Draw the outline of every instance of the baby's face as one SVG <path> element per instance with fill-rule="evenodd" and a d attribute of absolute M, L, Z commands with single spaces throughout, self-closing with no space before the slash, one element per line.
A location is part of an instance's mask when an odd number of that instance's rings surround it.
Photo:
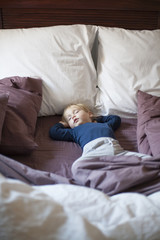
<path fill-rule="evenodd" d="M 65 115 L 65 117 L 71 129 L 72 128 L 73 128 L 80 125 L 88 122 L 92 122 L 92 119 L 91 118 L 93 114 L 91 112 L 87 112 L 80 108 L 81 107 L 75 106 L 74 105 L 72 106 L 66 110 Z"/>

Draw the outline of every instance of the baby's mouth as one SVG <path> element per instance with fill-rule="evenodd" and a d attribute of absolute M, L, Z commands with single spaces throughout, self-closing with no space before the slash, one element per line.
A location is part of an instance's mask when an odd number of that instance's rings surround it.
<path fill-rule="evenodd" d="M 75 120 L 74 118 L 74 123 L 77 123 L 78 122 L 78 118 L 76 118 Z"/>

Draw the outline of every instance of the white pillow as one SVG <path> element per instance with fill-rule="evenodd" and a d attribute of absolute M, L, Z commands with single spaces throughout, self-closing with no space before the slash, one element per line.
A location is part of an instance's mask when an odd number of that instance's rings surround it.
<path fill-rule="evenodd" d="M 160 30 L 156 30 L 150 31 L 146 30 L 142 31 L 127 30 L 118 28 L 99 27 L 98 32 L 98 41 L 99 41 L 97 70 L 98 78 L 98 85 L 100 89 L 97 98 L 97 106 L 103 107 L 102 114 L 117 114 L 123 117 L 136 117 L 137 111 L 137 106 L 136 93 L 138 89 L 150 93 L 150 94 L 160 96 Z"/>
<path fill-rule="evenodd" d="M 85 25 L 68 25 L 57 26 L 40 28 L 0 30 L 0 78 L 15 76 L 20 76 L 37 77 L 43 79 L 43 97 L 40 115 L 48 115 L 61 114 L 65 106 L 73 102 L 83 102 L 90 106 L 95 105 L 96 85 L 96 72 L 91 54 L 91 50 L 93 45 L 97 30 L 97 26 Z"/>

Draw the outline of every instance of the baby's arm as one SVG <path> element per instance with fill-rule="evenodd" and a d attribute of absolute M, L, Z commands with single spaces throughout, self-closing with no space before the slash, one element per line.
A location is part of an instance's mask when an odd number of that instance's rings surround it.
<path fill-rule="evenodd" d="M 121 118 L 119 116 L 115 115 L 106 115 L 108 116 L 103 116 L 99 118 L 100 120 L 100 122 L 107 123 L 114 131 L 120 126 L 121 122 Z"/>
<path fill-rule="evenodd" d="M 121 118 L 119 116 L 115 115 L 111 115 L 107 116 L 110 117 L 110 118 L 107 123 L 111 126 L 114 131 L 119 128 L 119 127 L 121 123 Z"/>
<path fill-rule="evenodd" d="M 51 127 L 49 133 L 50 137 L 54 140 L 69 141 L 73 141 L 72 134 L 72 130 L 68 128 L 65 128 L 64 124 L 62 123 L 64 122 L 59 121 L 61 122 L 57 123 Z"/>
<path fill-rule="evenodd" d="M 59 123 L 64 124 L 62 125 L 66 128 L 69 128 L 69 124 L 68 123 L 63 121 L 59 121 Z"/>

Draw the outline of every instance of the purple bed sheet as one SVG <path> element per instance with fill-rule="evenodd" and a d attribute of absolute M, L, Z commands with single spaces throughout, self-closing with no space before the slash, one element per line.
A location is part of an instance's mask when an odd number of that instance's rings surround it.
<path fill-rule="evenodd" d="M 141 161 L 136 157 L 126 158 L 110 157 L 95 159 L 92 162 L 84 161 L 83 165 L 79 168 L 84 169 L 83 174 L 76 173 L 78 177 L 76 180 L 72 178 L 71 167 L 73 162 L 81 155 L 82 151 L 80 147 L 76 144 L 71 142 L 57 141 L 53 141 L 49 136 L 49 130 L 51 126 L 60 120 L 60 116 L 50 116 L 46 117 L 39 117 L 37 123 L 35 136 L 35 140 L 39 147 L 29 155 L 21 156 L 23 155 L 8 157 L 0 154 L 0 172 L 7 177 L 18 179 L 30 184 L 37 185 L 54 184 L 61 183 L 82 185 L 98 189 L 110 195 L 113 195 L 120 192 L 138 192 L 146 194 L 146 195 L 154 192 L 160 190 L 160 158 L 151 158 L 151 160 Z M 124 149 L 132 151 L 137 151 L 137 139 L 136 135 L 137 123 L 137 119 L 122 119 L 121 127 L 115 132 L 116 137 Z"/>
<path fill-rule="evenodd" d="M 38 119 L 35 136 L 35 140 L 39 147 L 30 154 L 32 155 L 20 156 L 13 156 L 13 160 L 14 159 L 18 161 L 35 169 L 52 172 L 68 178 L 72 177 L 71 176 L 71 165 L 77 158 L 81 156 L 82 152 L 81 148 L 75 143 L 62 141 L 56 141 L 52 140 L 49 136 L 49 130 L 51 126 L 58 122 L 62 118 L 59 116 L 48 116 L 46 117 L 39 117 Z M 116 137 L 120 143 L 123 148 L 132 151 L 137 151 L 137 142 L 136 135 L 137 119 L 123 119 L 120 127 L 115 133 Z"/>
<path fill-rule="evenodd" d="M 35 140 L 39 147 L 29 155 L 24 156 L 20 155 L 14 156 L 12 158 L 34 169 L 50 172 L 60 175 L 64 177 L 69 178 L 72 176 L 71 171 L 71 165 L 77 158 L 81 156 L 82 152 L 81 148 L 76 144 L 71 142 L 57 141 L 53 141 L 49 136 L 49 130 L 52 125 L 58 122 L 62 118 L 59 116 L 49 116 L 45 117 L 39 117 L 37 123 L 36 131 L 35 136 Z M 128 150 L 133 151 L 137 151 L 137 144 L 136 133 L 137 119 L 123 119 L 120 127 L 115 133 L 116 137 L 119 141 L 122 147 Z"/>

